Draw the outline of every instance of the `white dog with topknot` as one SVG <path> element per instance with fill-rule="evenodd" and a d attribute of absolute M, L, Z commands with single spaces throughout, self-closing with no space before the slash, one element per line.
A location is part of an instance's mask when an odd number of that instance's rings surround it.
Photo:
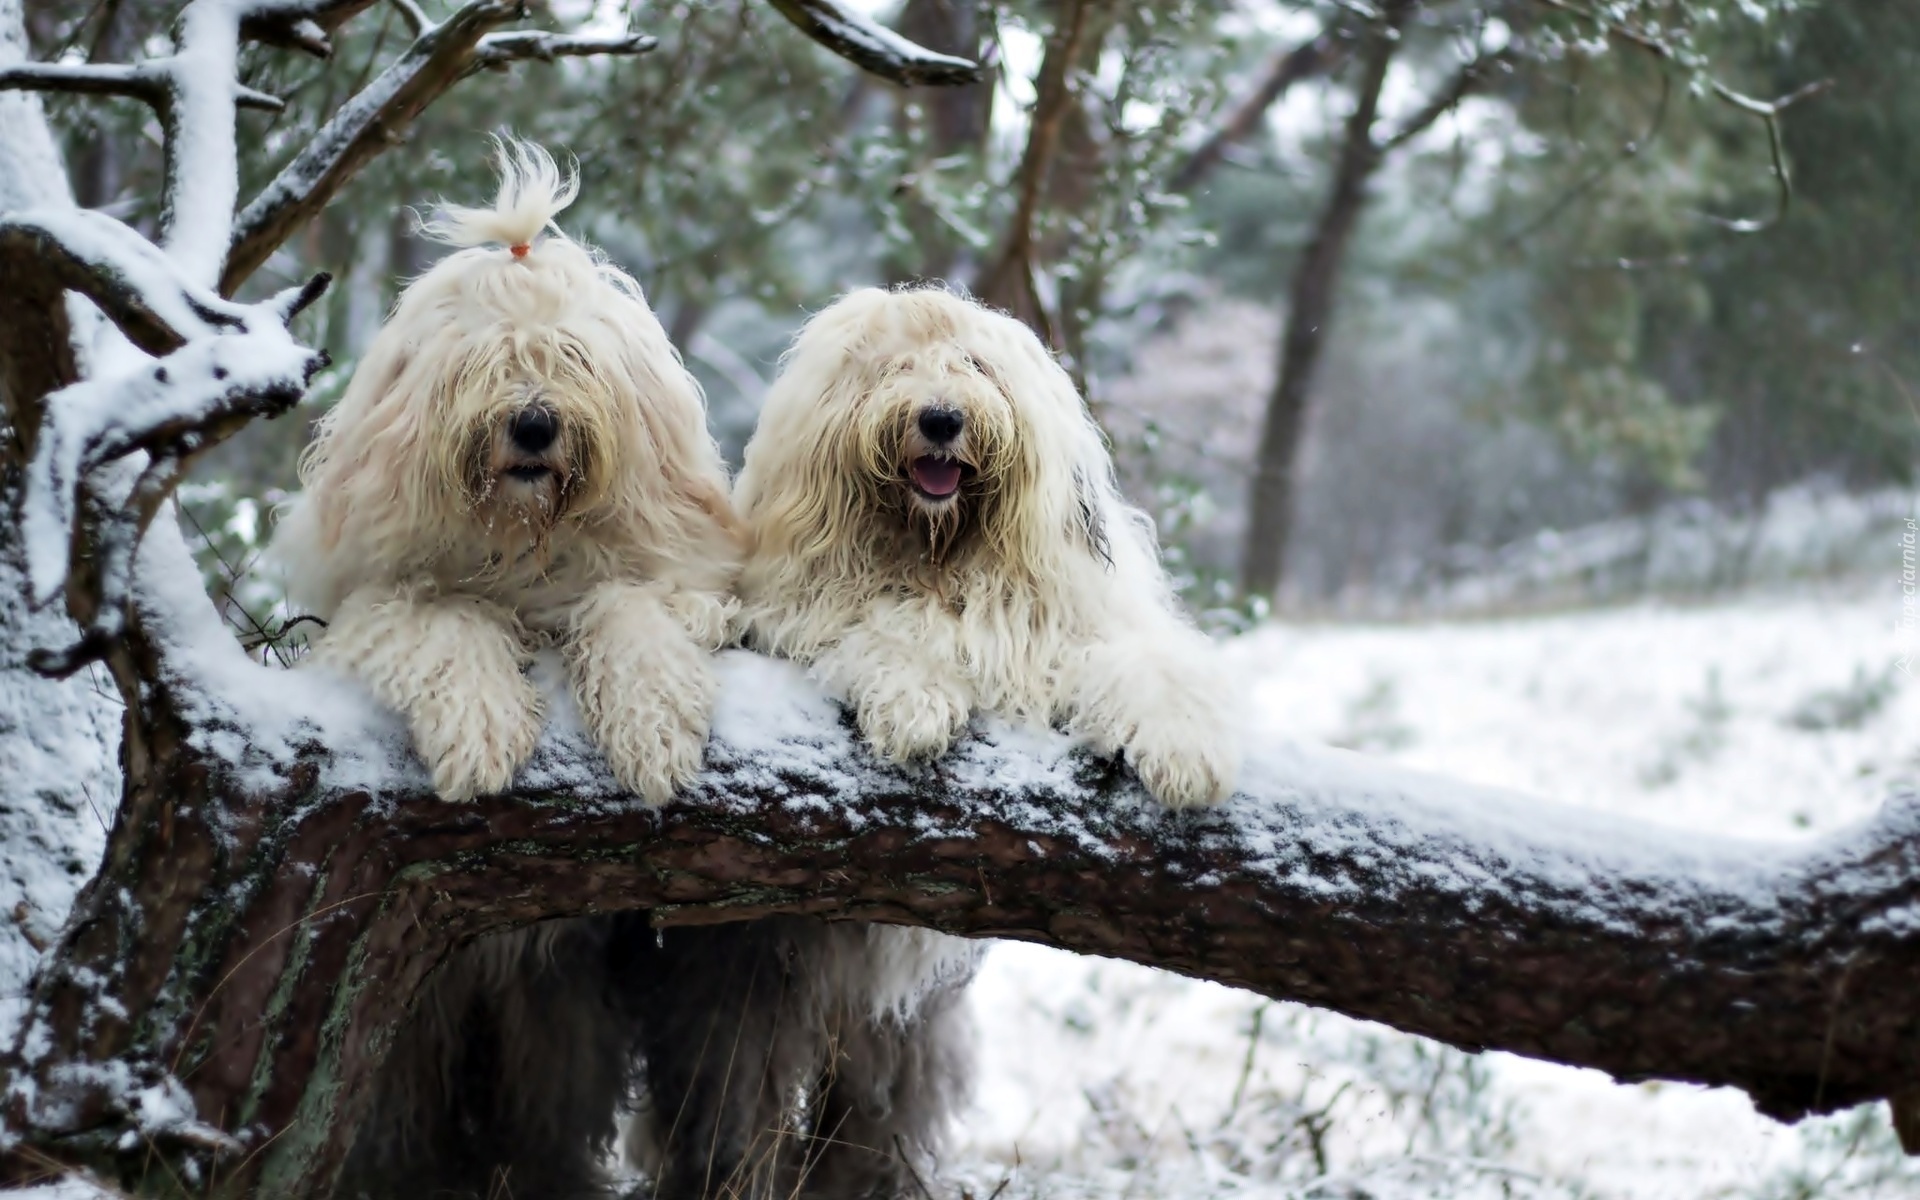
<path fill-rule="evenodd" d="M 1105 442 L 1066 371 L 1021 322 L 942 289 L 854 291 L 812 318 L 799 335 L 766 402 L 733 493 L 750 541 L 740 592 L 749 644 L 803 662 L 850 704 L 867 739 L 885 757 L 904 762 L 938 757 L 977 710 L 1036 725 L 1061 723 L 1102 751 L 1122 753 L 1151 793 L 1174 808 L 1216 803 L 1231 792 L 1241 759 L 1237 708 L 1214 645 L 1182 617 L 1158 558 L 1151 523 L 1118 494 Z"/>
<path fill-rule="evenodd" d="M 506 789 L 534 747 L 543 723 L 542 697 L 525 670 L 540 647 L 560 649 L 583 720 L 622 786 L 657 805 L 700 768 L 716 683 L 709 656 L 727 640 L 739 551 L 722 461 L 707 429 L 702 397 L 633 279 L 552 228 L 578 190 L 541 148 L 509 141 L 500 144 L 501 189 L 491 209 L 447 208 L 425 231 L 457 249 L 408 286 L 300 463 L 303 488 L 274 539 L 295 603 L 327 621 L 311 660 L 357 677 L 406 718 L 440 795 L 457 801 Z"/>

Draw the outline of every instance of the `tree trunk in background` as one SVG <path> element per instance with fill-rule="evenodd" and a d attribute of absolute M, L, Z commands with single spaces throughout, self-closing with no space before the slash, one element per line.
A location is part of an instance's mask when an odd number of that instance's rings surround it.
<path fill-rule="evenodd" d="M 1373 131 L 1383 82 L 1400 43 L 1400 30 L 1413 8 L 1401 2 L 1364 30 L 1354 109 L 1348 120 L 1328 200 L 1292 278 L 1276 383 L 1266 410 L 1250 499 L 1248 529 L 1243 553 L 1242 590 L 1248 596 L 1272 597 L 1281 582 L 1293 513 L 1299 448 L 1349 243 L 1367 199 L 1367 187 L 1382 158 Z"/>

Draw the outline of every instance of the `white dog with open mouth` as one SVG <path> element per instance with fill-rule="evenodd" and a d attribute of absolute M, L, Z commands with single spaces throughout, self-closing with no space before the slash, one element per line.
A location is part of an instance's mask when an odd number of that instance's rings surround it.
<path fill-rule="evenodd" d="M 1104 441 L 1066 371 L 1021 322 L 942 289 L 857 290 L 815 316 L 801 332 L 767 401 L 733 493 L 751 543 L 740 589 L 749 644 L 806 663 L 854 708 L 861 730 L 880 754 L 900 762 L 938 757 L 976 710 L 1044 726 L 1060 722 L 1105 752 L 1121 752 L 1151 793 L 1175 808 L 1215 803 L 1231 792 L 1241 757 L 1237 707 L 1213 644 L 1182 617 L 1158 558 L 1150 522 L 1118 494 Z"/>
<path fill-rule="evenodd" d="M 700 767 L 716 684 L 709 657 L 727 638 L 739 549 L 721 458 L 707 430 L 702 397 L 633 279 L 549 227 L 578 189 L 537 146 L 501 143 L 501 188 L 493 208 L 447 208 L 426 232 L 459 248 L 409 285 L 301 461 L 302 492 L 282 521 L 274 542 L 295 602 L 328 622 L 311 659 L 356 676 L 405 717 L 440 794 L 455 801 L 506 789 L 542 729 L 542 697 L 523 669 L 542 645 L 559 647 L 583 718 L 621 786 L 661 804 Z"/>

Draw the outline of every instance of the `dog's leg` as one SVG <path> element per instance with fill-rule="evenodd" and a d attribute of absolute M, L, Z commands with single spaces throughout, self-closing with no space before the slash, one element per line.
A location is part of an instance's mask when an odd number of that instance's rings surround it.
<path fill-rule="evenodd" d="M 507 790 L 518 767 L 531 755 L 542 726 L 541 697 L 523 671 L 529 657 L 517 621 L 507 609 L 483 599 L 458 595 L 433 595 L 416 588 L 362 588 L 350 594 L 340 605 L 309 661 L 359 677 L 383 703 L 407 717 L 416 749 L 431 770 L 436 791 L 450 801 Z"/>
<path fill-rule="evenodd" d="M 416 1200 L 424 1196 L 463 1200 L 611 1200 L 613 1193 L 603 1163 L 615 1134 L 615 1115 L 628 1083 L 632 1046 L 631 1017 L 616 1004 L 608 980 L 610 918 L 585 918 L 487 936 L 457 951 L 430 980 L 381 1071 L 373 1105 L 353 1146 L 336 1195 L 343 1200 Z"/>
<path fill-rule="evenodd" d="M 1122 752 L 1148 790 L 1170 808 L 1216 804 L 1228 795 L 1241 764 L 1240 716 L 1227 701 L 1235 689 L 1223 687 L 1216 652 L 1198 632 L 1169 622 L 1159 628 L 1140 628 L 1087 647 L 1069 680 L 1074 706 L 1071 728 L 1105 753 Z"/>
<path fill-rule="evenodd" d="M 813 670 L 829 688 L 847 699 L 869 744 L 883 757 L 902 763 L 942 756 L 972 714 L 971 688 L 960 664 L 957 629 L 952 618 L 928 601 L 876 601 L 836 644 L 816 658 Z"/>
<path fill-rule="evenodd" d="M 812 1113 L 810 1149 L 801 1195 L 826 1200 L 883 1200 L 920 1195 L 958 1107 L 967 1094 L 972 1053 L 972 1031 L 962 983 L 954 983 L 922 999 L 917 1010 L 905 1020 L 859 1012 L 842 1014 L 835 1040 L 836 1053 L 828 1075 L 816 1092 Z"/>
<path fill-rule="evenodd" d="M 610 582 L 593 587 L 571 613 L 565 652 L 583 720 L 605 755 L 616 781 L 651 805 L 666 804 L 678 787 L 695 776 L 701 765 L 717 687 L 710 656 L 727 635 L 728 607 L 724 600 L 703 594 L 669 590 L 665 585 Z"/>
<path fill-rule="evenodd" d="M 810 957 L 799 922 L 778 918 L 730 925 L 652 930 L 640 914 L 614 940 L 627 962 L 625 992 L 639 1030 L 641 1070 L 646 1096 L 644 1149 L 655 1200 L 790 1200 L 800 1155 L 791 1113 L 802 1083 L 817 1071 L 825 1050 L 794 992 L 794 971 L 805 972 Z"/>

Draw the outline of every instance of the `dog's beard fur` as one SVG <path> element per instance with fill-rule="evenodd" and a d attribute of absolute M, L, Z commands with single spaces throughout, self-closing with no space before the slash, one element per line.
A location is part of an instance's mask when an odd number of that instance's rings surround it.
<path fill-rule="evenodd" d="M 481 536 L 476 540 L 492 548 L 488 559 L 502 567 L 529 556 L 544 561 L 551 548 L 552 535 L 566 519 L 593 507 L 598 463 L 604 461 L 593 422 L 582 418 L 579 408 L 555 408 L 536 392 L 528 401 L 553 411 L 559 427 L 554 441 L 541 451 L 530 451 L 516 444 L 508 429 L 520 406 L 504 408 L 455 438 L 465 444 L 459 455 L 459 489 L 465 500 L 465 515 Z"/>
<path fill-rule="evenodd" d="M 854 491 L 850 506 L 865 517 L 877 544 L 886 545 L 930 587 L 937 587 L 940 573 L 997 542 L 1005 492 L 1014 485 L 1010 444 L 1020 435 L 1014 410 L 996 381 L 956 344 L 927 346 L 918 354 L 887 359 L 869 366 L 877 384 L 849 416 L 851 428 L 828 432 L 828 446 L 845 449 L 853 460 L 839 466 Z M 921 416 L 931 410 L 956 414 L 960 431 L 950 439 L 936 442 L 920 430 Z M 952 489 L 940 493 L 925 485 L 942 471 L 955 473 Z"/>

